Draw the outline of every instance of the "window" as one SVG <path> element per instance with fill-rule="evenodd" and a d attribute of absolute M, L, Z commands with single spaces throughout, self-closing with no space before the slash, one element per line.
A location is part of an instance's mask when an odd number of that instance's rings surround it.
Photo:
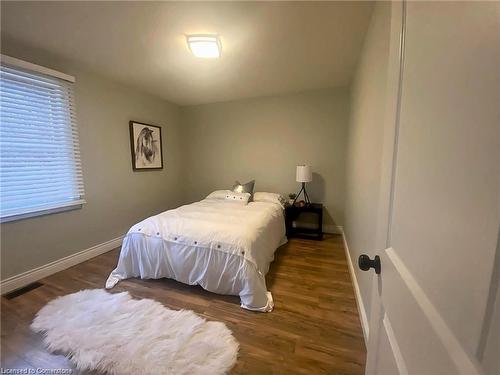
<path fill-rule="evenodd" d="M 74 78 L 64 74 L 10 57 L 2 55 L 0 70 L 0 220 L 6 221 L 73 208 L 84 203 L 84 190 L 74 103 L 73 88 Z"/>

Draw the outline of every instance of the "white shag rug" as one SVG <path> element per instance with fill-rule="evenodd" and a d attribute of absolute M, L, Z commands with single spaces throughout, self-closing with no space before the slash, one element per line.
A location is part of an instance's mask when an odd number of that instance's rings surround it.
<path fill-rule="evenodd" d="M 44 333 L 44 340 L 49 350 L 66 352 L 78 369 L 96 370 L 118 375 L 139 374 L 152 375 L 169 374 L 167 375 L 225 374 L 231 369 L 236 361 L 239 345 L 228 328 L 223 323 L 206 321 L 190 310 L 172 310 L 151 299 L 135 300 L 127 292 L 112 294 L 100 289 L 82 291 L 54 299 L 39 311 L 31 326 L 34 331 Z"/>

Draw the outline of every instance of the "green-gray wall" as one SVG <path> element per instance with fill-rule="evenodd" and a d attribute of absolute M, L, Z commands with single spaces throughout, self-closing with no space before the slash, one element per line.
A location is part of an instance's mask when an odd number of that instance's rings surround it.
<path fill-rule="evenodd" d="M 2 280 L 123 235 L 134 223 L 151 215 L 182 204 L 182 190 L 181 175 L 182 167 L 179 107 L 84 71 L 69 62 L 64 62 L 40 52 L 3 43 L 2 53 L 65 72 L 76 77 L 75 91 L 86 200 L 86 204 L 80 209 L 1 224 L 1 264 Z M 163 171 L 132 172 L 129 133 L 129 119 L 162 126 L 164 165 Z"/>
<path fill-rule="evenodd" d="M 326 90 L 310 91 L 302 93 L 186 107 L 182 107 L 182 118 L 185 146 L 187 151 L 185 187 L 186 191 L 186 200 L 190 202 L 201 199 L 213 190 L 231 188 L 235 180 L 245 181 L 256 179 L 255 190 L 285 194 L 299 191 L 300 184 L 295 181 L 296 164 L 311 164 L 313 171 L 313 181 L 307 185 L 311 200 L 325 203 L 325 225 L 342 225 L 344 220 L 345 180 L 345 150 L 349 112 L 349 94 L 346 88 Z"/>
<path fill-rule="evenodd" d="M 346 217 L 344 230 L 352 261 L 356 262 L 359 256 L 364 253 L 373 258 L 376 251 L 380 250 L 377 235 L 377 225 L 381 203 L 380 198 L 385 181 L 383 177 L 384 129 L 384 119 L 387 99 L 386 84 L 388 77 L 388 70 L 390 46 L 391 9 L 389 2 L 380 2 L 375 5 L 362 52 L 351 89 L 351 115 L 349 127 L 347 150 L 346 183 L 346 206 L 345 213 Z M 372 273 L 362 272 L 355 266 L 356 276 L 365 310 L 369 319 L 372 282 Z"/>

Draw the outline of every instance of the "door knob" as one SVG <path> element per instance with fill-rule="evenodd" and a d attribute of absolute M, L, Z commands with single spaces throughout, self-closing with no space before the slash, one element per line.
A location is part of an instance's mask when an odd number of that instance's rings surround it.
<path fill-rule="evenodd" d="M 370 268 L 374 268 L 376 274 L 380 274 L 381 270 L 380 256 L 376 255 L 373 260 L 369 258 L 369 256 L 365 254 L 363 254 L 359 256 L 358 263 L 359 268 L 364 271 L 368 271 Z"/>

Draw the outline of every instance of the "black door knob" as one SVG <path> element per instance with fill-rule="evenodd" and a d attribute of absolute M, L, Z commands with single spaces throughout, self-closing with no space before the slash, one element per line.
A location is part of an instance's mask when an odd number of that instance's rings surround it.
<path fill-rule="evenodd" d="M 381 270 L 380 256 L 376 255 L 373 260 L 369 258 L 369 256 L 365 254 L 359 256 L 358 263 L 359 268 L 364 271 L 368 271 L 370 268 L 374 268 L 376 274 L 380 274 Z"/>

